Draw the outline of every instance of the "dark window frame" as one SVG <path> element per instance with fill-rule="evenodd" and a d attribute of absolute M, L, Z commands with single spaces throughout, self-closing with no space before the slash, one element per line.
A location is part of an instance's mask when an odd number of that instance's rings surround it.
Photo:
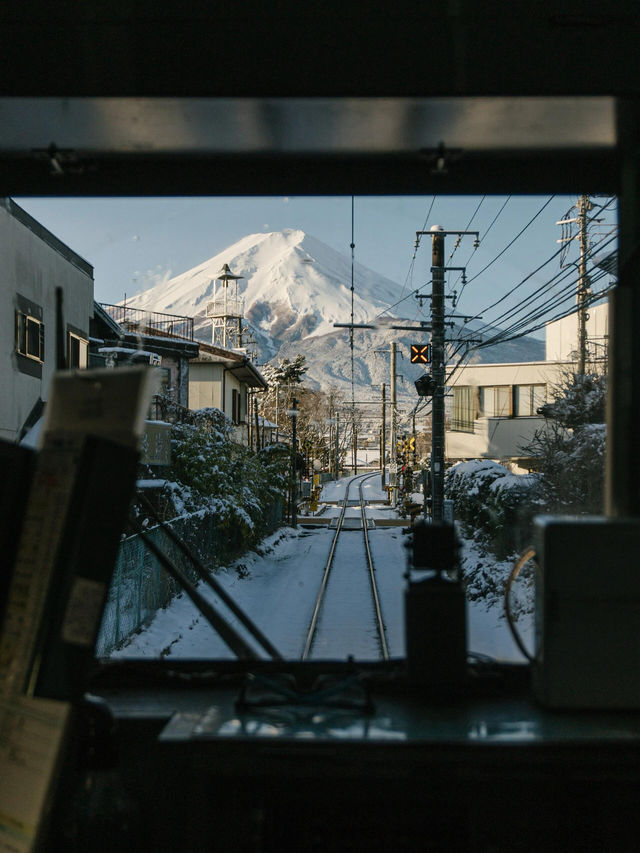
<path fill-rule="evenodd" d="M 41 319 L 18 308 L 16 312 L 16 336 L 15 347 L 18 355 L 40 364 L 44 364 L 45 358 L 45 326 Z"/>

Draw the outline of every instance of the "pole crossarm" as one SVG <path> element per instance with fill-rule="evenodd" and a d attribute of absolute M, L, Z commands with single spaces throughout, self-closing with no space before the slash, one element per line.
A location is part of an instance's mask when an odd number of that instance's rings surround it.
<path fill-rule="evenodd" d="M 374 324 L 367 324 L 345 323 L 333 323 L 333 327 L 336 328 L 364 329 L 376 329 L 379 327 Z"/>
<path fill-rule="evenodd" d="M 390 329 L 396 330 L 431 332 L 432 328 L 431 324 L 426 324 L 426 323 L 419 326 L 399 325 L 392 325 Z"/>
<path fill-rule="evenodd" d="M 469 235 L 473 235 L 479 238 L 479 231 L 449 230 L 442 230 L 438 229 L 437 231 L 417 231 L 415 232 L 417 236 L 421 236 L 426 235 L 431 236 L 460 235 L 458 236 Z M 441 269 L 443 267 L 438 267 Z"/>

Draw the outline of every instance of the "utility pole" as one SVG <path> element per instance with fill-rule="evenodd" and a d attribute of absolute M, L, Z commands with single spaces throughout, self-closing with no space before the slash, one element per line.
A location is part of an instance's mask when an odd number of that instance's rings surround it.
<path fill-rule="evenodd" d="M 381 483 L 383 490 L 386 484 L 386 399 L 386 384 L 382 382 L 381 389 L 382 398 L 381 419 L 380 448 Z"/>
<path fill-rule="evenodd" d="M 432 333 L 432 371 L 435 387 L 432 403 L 432 514 L 434 522 L 443 522 L 445 421 L 444 412 L 445 358 L 445 336 L 444 315 L 445 293 L 444 255 L 445 237 L 440 226 L 432 226 L 432 290 L 431 311 Z"/>
<path fill-rule="evenodd" d="M 353 451 L 353 469 L 354 475 L 357 475 L 357 429 L 355 421 L 355 410 L 352 405 L 352 429 Z"/>
<path fill-rule="evenodd" d="M 579 279 L 577 296 L 578 314 L 578 375 L 584 375 L 586 363 L 587 337 L 586 327 L 588 302 L 590 294 L 589 278 L 587 272 L 588 234 L 587 226 L 588 226 L 587 214 L 593 207 L 587 194 L 582 194 L 578 202 L 579 246 L 580 246 Z"/>
<path fill-rule="evenodd" d="M 579 262 L 578 266 L 579 274 L 576 295 L 578 332 L 577 339 L 577 373 L 584 376 L 586 365 L 587 343 L 586 325 L 588 304 L 591 293 L 587 266 L 588 244 L 588 227 L 589 223 L 588 214 L 594 207 L 587 194 L 582 194 L 575 205 L 578 215 L 574 217 L 566 217 L 555 224 L 565 226 L 577 223 L 578 229 L 578 234 L 561 237 L 557 242 L 567 244 L 576 238 L 579 242 Z"/>
<path fill-rule="evenodd" d="M 413 446 L 412 457 L 413 467 L 415 467 L 417 454 L 416 446 L 417 442 L 416 425 L 416 418 L 415 411 L 413 411 L 412 416 L 412 426 Z"/>
<path fill-rule="evenodd" d="M 445 345 L 445 273 L 448 268 L 445 265 L 445 235 L 455 235 L 460 238 L 464 235 L 474 235 L 477 247 L 479 232 L 473 231 L 447 231 L 438 225 L 433 225 L 429 232 L 416 232 L 416 238 L 428 234 L 432 239 L 432 262 L 431 266 L 432 286 L 431 309 L 432 376 L 434 385 L 432 401 L 432 441 L 431 464 L 432 490 L 432 520 L 437 523 L 444 520 L 445 413 L 445 384 L 446 378 Z"/>
<path fill-rule="evenodd" d="M 396 342 L 391 342 L 390 347 L 390 379 L 391 383 L 390 390 L 391 394 L 390 433 L 390 455 L 391 457 L 389 485 L 393 487 L 391 495 L 391 505 L 395 506 L 396 501 L 397 481 L 396 436 L 396 406 L 397 402 L 396 389 Z"/>
<path fill-rule="evenodd" d="M 291 527 L 297 527 L 297 417 L 299 413 L 297 406 L 298 400 L 294 397 L 292 400 L 292 407 L 287 413 L 291 419 L 292 439 L 291 450 Z"/>

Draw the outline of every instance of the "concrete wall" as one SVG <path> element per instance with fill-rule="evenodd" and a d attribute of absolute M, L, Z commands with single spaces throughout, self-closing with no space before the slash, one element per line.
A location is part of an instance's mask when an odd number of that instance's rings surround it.
<path fill-rule="evenodd" d="M 530 442 L 536 429 L 545 425 L 545 418 L 537 417 L 478 417 L 474 420 L 473 433 L 447 429 L 445 436 L 445 455 L 449 459 L 483 458 L 505 460 L 523 457 L 522 447 Z M 564 373 L 571 365 L 565 362 L 539 362 L 469 365 L 457 371 L 448 387 L 469 386 L 476 388 L 500 385 L 516 385 L 547 384 L 547 399 L 551 399 L 551 388 L 559 383 Z M 447 414 L 452 415 L 452 397 L 446 397 Z"/>
<path fill-rule="evenodd" d="M 484 458 L 502 460 L 520 458 L 524 456 L 522 448 L 530 442 L 536 430 L 543 427 L 547 421 L 541 417 L 520 417 L 516 418 L 479 418 L 474 422 L 474 434 L 455 431 L 446 431 L 446 458 L 454 459 Z"/>
<path fill-rule="evenodd" d="M 220 362 L 200 360 L 189 362 L 189 398 L 188 407 L 193 410 L 210 407 L 218 408 L 231 418 L 233 389 L 240 393 L 240 424 L 236 425 L 232 433 L 232 439 L 240 444 L 248 445 L 247 410 L 247 387 L 245 383 L 239 380 L 229 368 Z"/>
<path fill-rule="evenodd" d="M 555 384 L 562 375 L 562 371 L 571 365 L 559 361 L 543 361 L 539 362 L 508 363 L 500 364 L 470 364 L 458 370 L 448 384 L 450 388 L 457 386 L 472 386 L 476 387 L 500 385 L 520 385 L 546 383 Z"/>
<path fill-rule="evenodd" d="M 2 306 L 0 320 L 0 438 L 14 442 L 38 398 L 46 401 L 51 378 L 55 369 L 56 353 L 55 291 L 58 286 L 62 288 L 65 329 L 82 334 L 86 340 L 89 335 L 89 320 L 93 313 L 93 268 L 10 200 L 4 198 L 0 203 L 0 297 Z M 16 309 L 26 303 L 41 311 L 45 329 L 44 363 L 30 362 L 16 353 Z"/>
<path fill-rule="evenodd" d="M 575 360 L 578 348 L 578 323 L 577 314 L 574 314 L 550 324 L 546 328 L 546 359 L 552 361 L 562 361 Z M 588 357 L 603 358 L 605 347 L 608 342 L 608 301 L 588 308 L 588 317 L 586 325 Z"/>
<path fill-rule="evenodd" d="M 188 407 L 193 410 L 212 407 L 223 410 L 222 399 L 222 364 L 216 362 L 192 361 L 189 365 L 189 378 Z"/>

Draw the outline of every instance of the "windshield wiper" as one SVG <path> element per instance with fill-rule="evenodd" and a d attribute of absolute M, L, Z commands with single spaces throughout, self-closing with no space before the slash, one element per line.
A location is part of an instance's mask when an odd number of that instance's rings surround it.
<path fill-rule="evenodd" d="M 140 536 L 168 572 L 182 587 L 207 620 L 238 658 L 243 659 L 258 659 L 257 654 L 215 608 L 212 604 L 205 599 L 182 571 L 169 560 L 144 531 L 140 530 Z M 144 494 L 138 493 L 149 513 L 192 564 L 197 574 L 223 602 L 273 660 L 283 660 L 282 656 L 270 641 L 233 599 L 220 583 L 209 573 L 195 554 L 174 532 L 169 523 L 160 519 L 151 503 Z"/>

